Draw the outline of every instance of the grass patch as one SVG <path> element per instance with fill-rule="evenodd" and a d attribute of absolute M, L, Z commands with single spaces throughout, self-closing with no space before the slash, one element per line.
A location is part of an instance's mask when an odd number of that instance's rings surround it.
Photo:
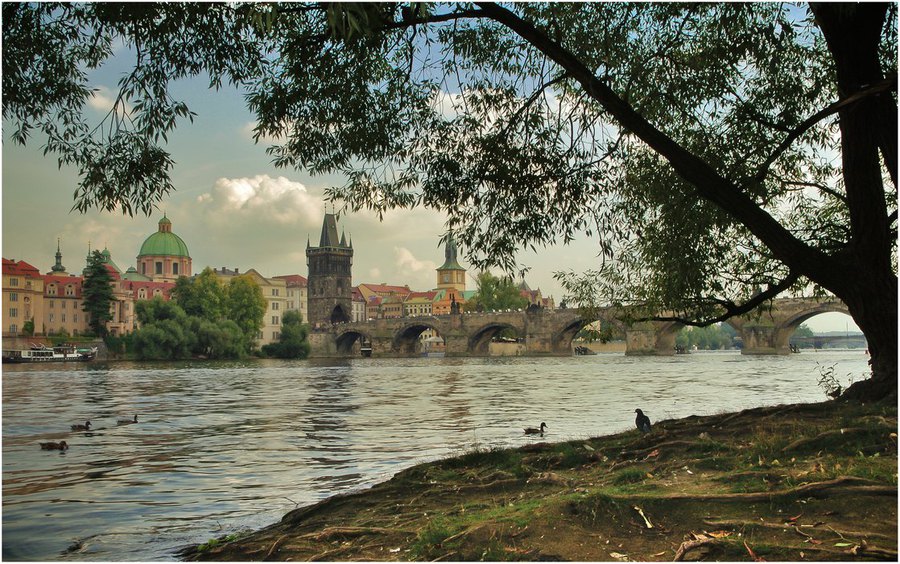
<path fill-rule="evenodd" d="M 612 484 L 619 485 L 631 484 L 644 481 L 646 478 L 646 472 L 638 468 L 628 468 L 616 474 L 612 480 Z"/>

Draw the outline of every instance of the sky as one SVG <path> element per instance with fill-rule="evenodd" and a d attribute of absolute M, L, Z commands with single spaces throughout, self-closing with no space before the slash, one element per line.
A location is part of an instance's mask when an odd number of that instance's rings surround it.
<path fill-rule="evenodd" d="M 172 96 L 184 100 L 197 115 L 192 123 L 182 121 L 165 146 L 176 162 L 171 175 L 176 191 L 165 198 L 150 217 L 138 214 L 133 218 L 120 213 L 71 211 L 78 172 L 70 167 L 58 168 L 55 155 L 42 156 L 42 138 L 33 136 L 26 148 L 11 142 L 8 124 L 4 122 L 2 156 L 2 257 L 25 261 L 49 273 L 59 243 L 64 265 L 70 272 L 81 272 L 88 250 L 108 248 L 115 263 L 123 270 L 134 265 L 142 242 L 155 231 L 163 213 L 172 221 L 172 231 L 186 241 L 196 274 L 207 266 L 257 270 L 264 276 L 307 274 L 305 251 L 308 240 L 317 246 L 325 211 L 332 209 L 323 196 L 327 187 L 343 185 L 341 176 L 312 176 L 305 171 L 275 168 L 265 151 L 266 143 L 255 144 L 252 138 L 254 120 L 237 89 L 208 90 L 204 79 L 175 82 Z M 354 246 L 353 283 L 407 284 L 413 290 L 428 290 L 436 287 L 436 269 L 445 259 L 439 240 L 445 231 L 446 216 L 439 211 L 420 209 L 387 212 L 382 222 L 371 212 L 341 214 L 337 229 L 346 233 Z M 530 267 L 526 282 L 559 303 L 565 295 L 552 274 L 557 271 L 582 272 L 599 266 L 597 242 L 584 236 L 570 243 L 518 254 L 518 263 Z M 99 90 L 86 107 L 87 117 L 98 124 L 111 107 L 117 80 L 127 70 L 124 62 L 116 59 L 91 75 L 91 86 Z M 858 330 L 849 315 L 824 313 L 806 322 L 815 331 Z M 474 271 L 469 271 L 468 287 L 475 288 Z"/>

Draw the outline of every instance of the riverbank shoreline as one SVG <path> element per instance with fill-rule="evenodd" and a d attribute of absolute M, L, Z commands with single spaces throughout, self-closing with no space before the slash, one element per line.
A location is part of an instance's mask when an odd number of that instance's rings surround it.
<path fill-rule="evenodd" d="M 897 406 L 829 402 L 766 407 L 709 416 L 692 416 L 657 423 L 647 436 L 635 431 L 561 443 L 539 443 L 515 449 L 485 450 L 414 466 L 369 489 L 334 497 L 287 513 L 279 522 L 258 531 L 215 539 L 182 552 L 187 560 L 418 560 L 558 560 L 609 561 L 695 559 L 754 560 L 897 560 Z"/>

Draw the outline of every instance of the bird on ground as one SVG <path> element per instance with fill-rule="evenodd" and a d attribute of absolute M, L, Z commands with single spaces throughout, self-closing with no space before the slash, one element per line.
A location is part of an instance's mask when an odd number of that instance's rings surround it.
<path fill-rule="evenodd" d="M 646 433 L 650 432 L 651 428 L 651 423 L 649 417 L 644 414 L 641 409 L 636 409 L 637 416 L 635 421 L 637 429 L 639 429 L 642 433 Z"/>
<path fill-rule="evenodd" d="M 123 419 L 121 419 L 117 420 L 117 425 L 126 425 L 131 424 L 138 423 L 138 417 L 135 413 L 133 420 Z"/>
<path fill-rule="evenodd" d="M 529 435 L 532 434 L 537 434 L 544 435 L 544 430 L 547 426 L 543 421 L 540 425 L 540 428 L 535 428 L 529 427 L 524 429 L 524 433 Z"/>
<path fill-rule="evenodd" d="M 40 443 L 41 449 L 46 450 L 65 450 L 69 448 L 65 440 L 58 442 L 46 442 Z"/>
<path fill-rule="evenodd" d="M 81 424 L 75 424 L 71 425 L 71 430 L 74 431 L 89 431 L 92 424 L 88 419 L 83 425 Z"/>

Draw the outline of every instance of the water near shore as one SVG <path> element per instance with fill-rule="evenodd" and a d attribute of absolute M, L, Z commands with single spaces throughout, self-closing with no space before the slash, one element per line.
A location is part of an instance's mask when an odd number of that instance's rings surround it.
<path fill-rule="evenodd" d="M 868 368 L 862 350 L 805 352 L 785 357 L 744 357 L 736 353 L 697 353 L 666 358 L 628 357 L 618 354 L 566 358 L 422 359 L 207 363 L 102 363 L 74 366 L 20 365 L 3 369 L 3 558 L 9 560 L 173 560 L 175 549 L 242 529 L 260 527 L 276 521 L 289 510 L 341 492 L 374 484 L 413 464 L 484 446 L 518 446 L 538 439 L 522 436 L 521 427 L 548 423 L 546 439 L 554 442 L 621 431 L 633 426 L 634 408 L 640 407 L 654 420 L 719 413 L 770 404 L 820 401 L 826 397 L 816 383 L 822 369 L 833 366 L 846 385 L 848 374 L 859 380 Z M 64 453 L 40 450 L 37 442 L 65 439 L 72 447 Z M 69 425 L 89 419 L 94 423 L 91 433 L 69 432 Z M 118 426 L 115 419 L 132 417 L 137 412 L 140 424 Z"/>

